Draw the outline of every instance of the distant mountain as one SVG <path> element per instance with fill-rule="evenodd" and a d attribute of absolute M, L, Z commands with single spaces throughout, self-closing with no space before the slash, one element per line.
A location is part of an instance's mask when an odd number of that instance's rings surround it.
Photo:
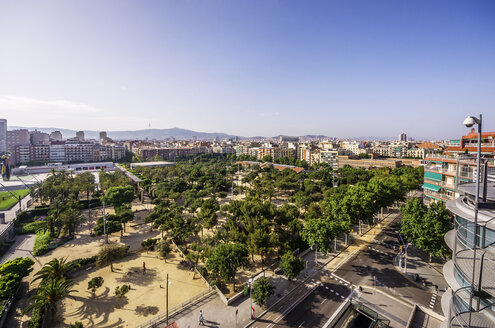
<path fill-rule="evenodd" d="M 153 129 L 118 131 L 107 131 L 107 136 L 115 140 L 123 140 L 136 139 L 140 140 L 149 139 L 157 139 L 159 140 L 173 137 L 178 140 L 192 139 L 194 137 L 200 140 L 213 139 L 217 138 L 222 139 L 229 139 L 234 138 L 237 136 L 223 133 L 213 133 L 199 132 L 185 129 L 175 128 L 176 127 L 168 129 Z M 26 127 L 8 126 L 8 130 L 19 129 L 27 129 L 31 131 L 35 129 L 42 132 L 49 133 L 55 131 L 60 131 L 62 134 L 64 139 L 75 137 L 76 131 L 68 129 L 54 128 Z M 85 138 L 90 139 L 97 139 L 99 131 L 89 130 L 84 130 Z M 244 137 L 240 137 L 239 138 L 244 139 Z"/>

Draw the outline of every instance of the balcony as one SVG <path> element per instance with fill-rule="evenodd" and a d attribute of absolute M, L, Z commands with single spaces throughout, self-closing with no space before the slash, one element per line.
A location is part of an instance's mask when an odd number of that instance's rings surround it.
<path fill-rule="evenodd" d="M 455 246 L 455 239 L 456 231 L 457 230 L 453 229 L 451 230 L 445 234 L 444 238 L 446 243 L 451 250 L 453 251 Z"/>

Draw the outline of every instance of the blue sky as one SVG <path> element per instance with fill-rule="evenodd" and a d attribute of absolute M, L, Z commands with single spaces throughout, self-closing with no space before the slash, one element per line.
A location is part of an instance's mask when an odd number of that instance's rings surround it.
<path fill-rule="evenodd" d="M 461 124 L 466 115 L 484 113 L 485 130 L 495 131 L 495 1 L 289 1 L 277 0 L 223 1 L 4 1 L 0 0 L 0 113 L 12 125 L 111 130 L 151 128 L 178 127 L 207 132 L 223 132 L 245 136 L 321 134 L 338 137 L 395 136 L 402 131 L 415 138 L 456 138 L 467 131 Z"/>

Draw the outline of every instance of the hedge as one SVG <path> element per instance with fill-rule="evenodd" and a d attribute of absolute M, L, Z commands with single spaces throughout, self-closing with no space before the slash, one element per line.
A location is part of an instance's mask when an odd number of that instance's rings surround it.
<path fill-rule="evenodd" d="M 50 243 L 53 239 L 50 235 L 50 231 L 46 231 L 44 232 L 38 232 L 36 235 L 35 242 L 34 240 L 33 254 L 34 256 L 38 256 L 42 255 L 46 253 L 50 250 L 49 245 L 50 247 Z"/>
<path fill-rule="evenodd" d="M 20 231 L 17 232 L 20 234 L 35 234 L 40 231 L 45 229 L 46 228 L 46 224 L 42 221 L 41 220 L 39 221 L 31 222 L 24 225 L 22 227 Z"/>
<path fill-rule="evenodd" d="M 85 258 L 81 258 L 70 261 L 67 263 L 70 265 L 74 264 L 76 269 L 79 267 L 86 266 L 84 265 L 92 264 L 96 263 L 98 256 L 96 255 L 91 257 Z"/>

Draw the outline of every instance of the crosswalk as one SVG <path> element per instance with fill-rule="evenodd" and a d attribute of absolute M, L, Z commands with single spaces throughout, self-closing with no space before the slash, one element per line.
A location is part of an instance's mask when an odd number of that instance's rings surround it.
<path fill-rule="evenodd" d="M 367 248 L 374 251 L 382 254 L 387 255 L 391 257 L 394 257 L 395 255 L 396 254 L 391 254 L 375 248 L 371 246 L 367 246 Z"/>
<path fill-rule="evenodd" d="M 429 308 L 432 309 L 433 309 L 438 295 L 438 293 L 433 293 L 431 298 L 430 301 Z"/>

